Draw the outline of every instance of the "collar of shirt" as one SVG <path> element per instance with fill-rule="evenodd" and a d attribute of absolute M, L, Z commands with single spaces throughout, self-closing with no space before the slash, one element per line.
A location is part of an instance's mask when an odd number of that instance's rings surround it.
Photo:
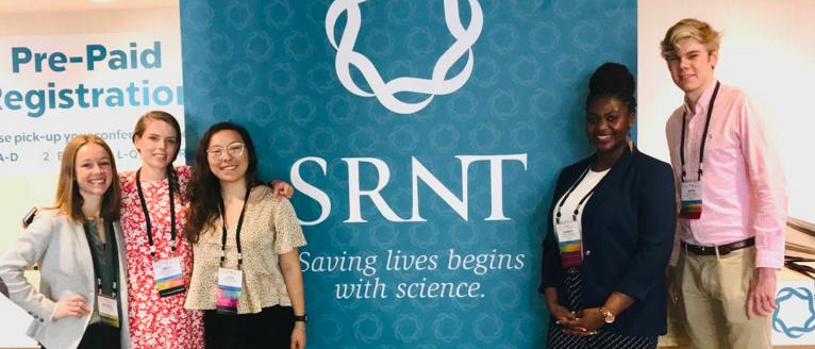
<path fill-rule="evenodd" d="M 706 115 L 707 109 L 715 87 L 717 80 L 713 79 L 708 85 L 703 93 L 698 100 L 695 106 L 692 108 L 685 102 L 683 105 L 684 110 L 688 117 L 688 120 L 693 119 L 697 115 Z"/>

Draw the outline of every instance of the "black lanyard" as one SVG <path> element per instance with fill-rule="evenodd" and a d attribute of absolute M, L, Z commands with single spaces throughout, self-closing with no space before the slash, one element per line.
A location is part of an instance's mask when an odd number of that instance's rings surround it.
<path fill-rule="evenodd" d="M 110 255 L 113 266 L 111 292 L 111 297 L 116 298 L 118 292 L 119 270 L 118 251 L 117 244 L 113 230 L 113 223 L 106 221 L 105 226 L 106 241 L 103 245 L 103 253 Z M 94 271 L 94 277 L 96 278 L 97 292 L 99 295 L 103 294 L 103 288 L 101 276 L 101 263 L 92 248 L 91 254 Z M 87 236 L 93 233 L 83 223 L 83 225 L 90 248 L 91 240 Z"/>
<path fill-rule="evenodd" d="M 571 194 L 582 181 L 591 169 L 591 165 L 590 164 L 577 180 L 566 193 L 563 198 L 559 202 L 556 214 L 556 224 L 560 224 L 561 212 L 562 207 L 565 203 L 565 202 Z M 599 181 L 588 193 L 584 195 L 573 212 L 573 221 L 577 221 L 577 217 L 581 208 L 586 200 L 593 194 L 599 184 Z"/>
<path fill-rule="evenodd" d="M 703 173 L 703 162 L 705 146 L 710 122 L 714 104 L 720 87 L 720 82 L 717 81 L 708 107 L 703 137 L 701 143 L 699 161 L 698 180 L 700 180 Z M 682 182 L 684 182 L 686 177 L 684 147 L 685 143 L 686 121 L 686 112 L 683 112 L 682 123 L 682 128 L 680 150 L 680 157 L 682 170 L 681 177 Z"/>
<path fill-rule="evenodd" d="M 150 249 L 150 253 L 153 258 L 156 258 L 156 250 L 153 239 L 151 221 L 148 208 L 146 202 L 140 180 L 140 168 L 136 173 L 136 178 L 135 178 L 138 194 L 145 218 L 147 236 Z M 174 256 L 175 254 L 177 245 L 176 236 L 175 204 L 172 182 L 171 184 L 168 177 L 169 207 L 170 205 L 170 229 L 171 239 L 170 243 Z"/>
<path fill-rule="evenodd" d="M 240 236 L 245 214 L 246 208 L 251 190 L 251 188 L 247 188 L 243 205 L 238 221 L 235 234 L 238 260 L 238 269 L 240 270 L 242 263 L 242 251 L 240 239 Z M 220 209 L 222 217 L 222 241 L 220 262 L 220 266 L 223 267 L 226 253 L 225 254 L 226 238 L 227 234 L 225 205 L 222 198 L 220 205 Z"/>

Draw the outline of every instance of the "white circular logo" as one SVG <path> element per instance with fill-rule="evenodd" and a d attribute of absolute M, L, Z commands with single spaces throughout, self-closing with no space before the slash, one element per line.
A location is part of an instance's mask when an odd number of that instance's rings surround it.
<path fill-rule="evenodd" d="M 357 96 L 366 97 L 376 97 L 384 107 L 396 113 L 409 114 L 420 111 L 430 103 L 435 95 L 445 95 L 455 92 L 464 85 L 471 75 L 473 67 L 473 57 L 472 46 L 480 35 L 483 25 L 483 13 L 477 0 L 468 0 L 471 8 L 471 16 L 468 27 L 464 28 L 460 19 L 458 0 L 444 0 L 445 21 L 452 35 L 457 40 L 439 58 L 435 65 L 430 79 L 411 77 L 401 77 L 385 82 L 371 61 L 363 55 L 353 50 L 358 36 L 362 20 L 359 4 L 367 0 L 336 0 L 331 4 L 326 17 L 326 33 L 331 44 L 337 51 L 335 66 L 339 80 L 346 89 Z M 358 69 L 369 84 L 372 92 L 364 91 L 352 80 L 350 70 L 352 65 Z M 425 99 L 414 103 L 402 101 L 394 95 L 401 92 L 409 92 L 429 95 Z M 348 17 L 339 44 L 334 36 L 334 28 L 338 18 L 344 13 Z M 445 78 L 452 66 L 466 53 L 467 61 L 462 71 L 448 79 Z"/>

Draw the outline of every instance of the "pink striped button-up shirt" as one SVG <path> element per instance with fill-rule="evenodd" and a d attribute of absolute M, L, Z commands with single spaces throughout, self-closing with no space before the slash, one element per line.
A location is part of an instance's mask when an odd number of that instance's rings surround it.
<path fill-rule="evenodd" d="M 678 239 L 691 244 L 710 246 L 721 245 L 755 237 L 757 250 L 756 267 L 782 268 L 784 258 L 784 235 L 787 210 L 787 197 L 781 163 L 766 133 L 762 121 L 746 95 L 737 88 L 722 85 L 715 100 L 704 152 L 704 172 L 701 178 L 703 209 L 699 220 L 678 219 L 677 230 Z M 700 163 L 700 150 L 708 108 L 716 84 L 713 80 L 694 106 L 684 105 L 673 112 L 666 125 L 666 132 L 677 190 L 680 190 L 681 172 L 680 150 L 683 116 L 686 112 L 685 159 L 686 182 L 697 180 Z"/>

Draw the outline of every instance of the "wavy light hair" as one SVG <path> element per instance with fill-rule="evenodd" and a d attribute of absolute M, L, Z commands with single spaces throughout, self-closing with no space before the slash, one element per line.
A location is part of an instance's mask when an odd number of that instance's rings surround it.
<path fill-rule="evenodd" d="M 666 60 L 672 59 L 678 56 L 676 52 L 678 43 L 681 39 L 691 38 L 695 39 L 705 47 L 709 54 L 719 50 L 721 36 L 719 32 L 713 29 L 711 25 L 705 22 L 692 18 L 687 18 L 681 20 L 668 29 L 664 38 L 660 43 L 661 53 L 662 57 Z"/>
<path fill-rule="evenodd" d="M 100 217 L 109 220 L 118 220 L 120 211 L 121 191 L 114 156 L 109 146 L 99 136 L 88 134 L 82 134 L 74 137 L 67 143 L 63 151 L 54 208 L 67 217 L 74 223 L 83 224 L 88 221 L 82 210 L 84 200 L 80 193 L 77 181 L 76 168 L 76 160 L 79 149 L 88 144 L 97 144 L 104 149 L 111 163 L 112 176 L 111 185 L 103 196 L 100 212 Z"/>

